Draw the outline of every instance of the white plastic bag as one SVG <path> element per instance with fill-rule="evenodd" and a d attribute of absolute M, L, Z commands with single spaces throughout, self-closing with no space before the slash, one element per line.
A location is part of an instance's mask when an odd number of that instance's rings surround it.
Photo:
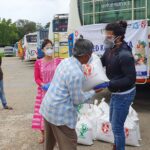
<path fill-rule="evenodd" d="M 78 118 L 82 117 L 83 116 L 87 116 L 90 114 L 88 113 L 93 113 L 93 109 L 94 105 L 92 104 L 82 104 L 78 105 L 77 111 L 78 113 Z"/>
<path fill-rule="evenodd" d="M 93 58 L 91 63 L 89 64 L 83 65 L 84 74 L 86 79 L 84 82 L 83 91 L 87 91 L 92 89 L 93 88 L 98 85 L 105 82 L 108 82 L 109 80 L 106 75 L 100 59 L 97 55 L 93 53 L 92 55 L 92 59 Z"/>
<path fill-rule="evenodd" d="M 82 119 L 84 115 L 85 117 L 86 115 L 86 119 L 89 119 L 87 120 L 91 123 L 92 129 L 92 134 L 93 140 L 96 140 L 96 136 L 97 124 L 97 119 L 101 117 L 102 113 L 103 112 L 99 109 L 98 108 L 98 100 L 96 100 L 94 101 L 94 105 L 92 104 L 85 104 L 79 105 L 78 110 L 78 119 Z"/>
<path fill-rule="evenodd" d="M 139 118 L 137 113 L 133 108 L 131 104 L 129 111 L 128 118 L 129 118 L 136 123 L 137 132 L 138 140 L 142 140 L 141 137 L 140 131 Z"/>
<path fill-rule="evenodd" d="M 98 108 L 102 113 L 104 115 L 108 115 L 109 117 L 109 112 L 110 110 L 109 105 L 105 102 L 105 98 L 103 98 L 98 106 Z"/>
<path fill-rule="evenodd" d="M 97 111 L 100 115 L 99 114 L 97 121 L 98 119 L 97 124 L 97 128 L 101 129 L 99 128 L 102 128 L 102 124 L 106 122 L 107 124 L 109 121 L 109 105 L 105 102 L 105 98 L 103 98 L 97 108 L 98 108 L 98 111 Z M 96 133 L 96 137 L 97 139 L 97 135 L 99 140 L 100 140 L 99 133 L 98 134 L 98 129 L 97 130 L 98 135 Z M 111 141 L 109 140 L 109 139 L 105 141 L 107 142 Z M 105 136 L 104 139 L 102 138 L 101 140 L 105 140 Z M 103 132 L 102 129 L 101 132 Z M 110 123 L 109 124 L 111 127 Z"/>
<path fill-rule="evenodd" d="M 89 108 L 89 104 L 82 104 L 78 105 L 77 111 L 79 116 L 80 114 L 82 116 L 85 112 L 86 114 L 87 109 Z"/>
<path fill-rule="evenodd" d="M 129 145 L 136 146 L 140 146 L 139 141 L 139 139 L 137 129 L 137 124 L 132 120 L 130 119 L 132 118 L 127 117 L 125 124 L 125 130 L 126 144 Z"/>
<path fill-rule="evenodd" d="M 97 124 L 97 135 L 96 136 L 97 140 L 101 140 L 107 142 L 113 143 L 114 142 L 114 138 L 110 122 L 109 123 L 109 119 L 108 114 L 104 115 L 103 116 L 103 117 L 98 119 Z"/>
<path fill-rule="evenodd" d="M 91 124 L 85 116 L 82 116 L 78 122 L 77 121 L 76 130 L 78 139 L 78 143 L 80 144 L 87 145 L 92 145 L 93 143 L 93 139 L 92 126 Z"/>
<path fill-rule="evenodd" d="M 129 111 L 128 117 L 129 117 L 134 121 L 139 121 L 139 118 L 137 112 L 132 108 L 134 107 L 130 106 Z"/>
<path fill-rule="evenodd" d="M 101 102 L 98 106 L 98 109 L 101 110 L 102 114 L 100 118 L 98 119 L 97 124 L 97 133 L 96 138 L 103 141 L 112 143 L 114 142 L 114 138 L 110 122 L 109 121 L 109 105 L 106 103 L 104 97 Z M 126 143 L 128 145 L 136 146 L 140 146 L 139 143 L 139 137 L 140 135 L 137 122 L 138 122 L 139 119 L 137 114 L 135 110 L 131 107 L 130 108 L 129 113 L 125 123 L 125 127 Z"/>
<path fill-rule="evenodd" d="M 97 128 L 97 119 L 101 116 L 102 112 L 99 110 L 98 109 L 97 105 L 95 104 L 93 105 L 92 106 L 87 112 L 89 113 L 87 113 L 87 117 L 90 122 L 92 126 L 92 130 L 93 140 L 96 140 L 96 134 L 97 130 L 96 132 Z"/>
<path fill-rule="evenodd" d="M 97 119 L 98 119 L 96 115 L 94 114 L 90 114 L 92 115 L 87 116 L 87 118 L 91 124 L 92 128 L 92 139 L 95 140 L 96 140 L 97 124 Z"/>

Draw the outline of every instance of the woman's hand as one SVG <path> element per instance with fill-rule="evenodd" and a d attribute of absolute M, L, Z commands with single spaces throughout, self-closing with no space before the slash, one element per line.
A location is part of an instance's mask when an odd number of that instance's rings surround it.
<path fill-rule="evenodd" d="M 98 89 L 94 90 L 96 92 L 94 93 L 99 93 L 103 91 L 105 89 L 100 88 L 102 89 Z"/>
<path fill-rule="evenodd" d="M 108 87 L 109 86 L 109 82 L 105 82 L 105 83 L 100 84 L 95 87 L 94 86 L 94 90 L 103 89 Z"/>
<path fill-rule="evenodd" d="M 50 83 L 46 83 L 48 84 L 44 84 L 42 87 L 43 90 L 46 91 L 47 91 L 50 85 Z"/>

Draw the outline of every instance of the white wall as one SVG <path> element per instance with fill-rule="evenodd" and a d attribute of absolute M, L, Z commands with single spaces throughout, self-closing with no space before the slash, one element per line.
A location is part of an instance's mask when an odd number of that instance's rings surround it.
<path fill-rule="evenodd" d="M 78 8 L 78 6 L 77 2 L 78 4 L 77 0 L 70 0 L 69 16 L 68 25 L 68 34 L 72 33 L 78 28 L 81 26 L 79 15 Z"/>

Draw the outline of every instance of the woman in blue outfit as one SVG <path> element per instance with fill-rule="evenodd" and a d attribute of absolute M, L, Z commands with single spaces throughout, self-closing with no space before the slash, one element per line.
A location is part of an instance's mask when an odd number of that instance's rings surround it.
<path fill-rule="evenodd" d="M 101 59 L 102 60 L 102 64 L 106 67 L 106 73 L 111 82 L 108 83 L 108 89 L 112 92 L 110 104 L 110 121 L 111 123 L 114 136 L 114 143 L 113 150 L 125 150 L 125 141 L 124 124 L 127 117 L 129 111 L 129 107 L 134 99 L 135 98 L 136 90 L 135 86 L 136 76 L 135 65 L 134 58 L 132 54 L 132 50 L 127 44 L 124 40 L 127 26 L 127 22 L 121 21 L 116 23 L 111 23 L 106 26 L 106 38 L 104 42 L 106 51 L 105 52 Z"/>

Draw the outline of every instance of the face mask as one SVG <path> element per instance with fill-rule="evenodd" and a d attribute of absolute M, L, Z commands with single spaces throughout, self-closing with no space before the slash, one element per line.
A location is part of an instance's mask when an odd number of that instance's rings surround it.
<path fill-rule="evenodd" d="M 106 38 L 104 41 L 104 48 L 107 49 L 113 48 L 115 46 L 115 42 L 118 37 L 110 39 Z"/>
<path fill-rule="evenodd" d="M 53 49 L 49 49 L 51 48 L 47 49 L 46 48 L 45 55 L 50 56 L 52 56 L 54 52 Z"/>

